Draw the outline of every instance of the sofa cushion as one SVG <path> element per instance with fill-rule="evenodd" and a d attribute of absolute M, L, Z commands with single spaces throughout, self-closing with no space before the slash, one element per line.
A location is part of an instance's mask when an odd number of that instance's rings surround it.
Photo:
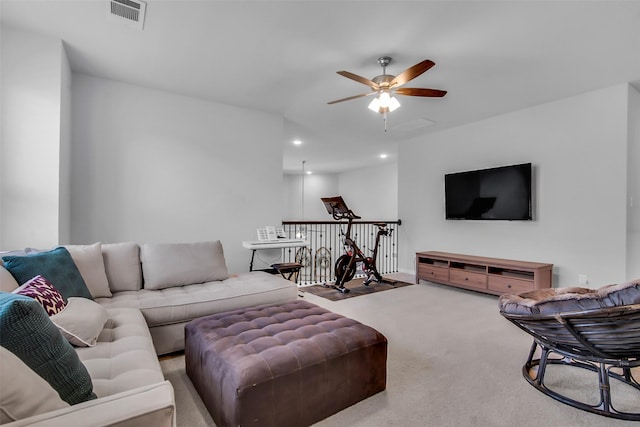
<path fill-rule="evenodd" d="M 640 279 L 619 284 L 606 285 L 598 289 L 591 289 L 578 287 L 543 289 L 512 295 L 506 294 L 499 297 L 499 309 L 505 313 L 530 315 L 540 314 L 544 315 L 607 308 L 626 305 L 640 304 Z"/>
<path fill-rule="evenodd" d="M 70 405 L 62 400 L 56 391 L 52 388 L 50 384 L 32 370 L 10 351 L 0 346 L 0 395 L 0 424 L 2 424 L 66 407 Z"/>
<path fill-rule="evenodd" d="M 96 345 L 92 347 L 80 347 L 76 348 L 77 353 L 90 374 L 94 385 L 94 391 L 99 398 L 130 390 L 135 388 L 157 383 L 164 381 L 164 377 L 155 351 L 148 327 L 139 309 L 121 308 L 107 309 L 108 319 L 98 338 Z"/>
<path fill-rule="evenodd" d="M 224 280 L 229 277 L 220 241 L 168 244 L 144 244 L 141 249 L 141 258 L 145 289 L 161 289 L 170 287 Z"/>
<path fill-rule="evenodd" d="M 142 288 L 142 276 L 140 260 L 140 248 L 138 244 L 133 242 L 124 242 L 122 243 L 102 244 L 102 251 L 106 274 L 111 292 L 130 291 L 135 291 Z"/>
<path fill-rule="evenodd" d="M 95 346 L 98 337 L 101 332 L 108 317 L 106 309 L 94 301 L 84 298 L 71 297 L 68 301 L 66 307 L 61 311 L 55 315 L 51 316 L 51 320 L 62 333 L 65 338 L 73 345 L 78 347 Z"/>
<path fill-rule="evenodd" d="M 101 298 L 96 301 L 108 308 L 117 307 L 134 307 L 140 309 L 144 316 L 149 327 L 185 322 L 200 317 L 232 309 L 256 305 L 289 301 L 297 298 L 297 284 L 284 279 L 279 275 L 273 275 L 263 272 L 256 271 L 237 274 L 225 280 L 213 283 L 196 284 L 159 290 L 153 290 L 143 289 L 137 292 L 126 292 L 114 293 L 113 298 Z"/>
<path fill-rule="evenodd" d="M 15 279 L 11 274 L 4 266 L 0 266 L 0 291 L 5 292 L 11 292 L 20 286 Z"/>
<path fill-rule="evenodd" d="M 66 245 L 65 247 L 69 252 L 84 280 L 93 298 L 100 297 L 109 297 L 112 295 L 109 287 L 109 283 L 106 275 L 101 246 L 103 245 L 99 242 L 91 245 Z"/>
<path fill-rule="evenodd" d="M 41 304 L 49 316 L 55 315 L 64 309 L 66 304 L 64 299 L 60 293 L 47 279 L 40 275 L 38 275 L 17 288 L 13 292 L 13 293 L 27 296 L 33 298 Z"/>
<path fill-rule="evenodd" d="M 91 294 L 88 289 L 76 265 L 67 249 L 62 246 L 53 250 L 20 256 L 2 256 L 5 267 L 14 277 L 18 283 L 22 284 L 26 282 L 37 275 L 41 275 L 45 277 L 58 289 L 65 299 L 73 296 L 92 298 Z"/>
<path fill-rule="evenodd" d="M 76 352 L 53 324 L 41 305 L 35 300 L 26 296 L 8 293 L 0 293 L 0 345 L 12 352 L 53 387 L 64 401 L 72 405 L 77 403 L 96 398 L 92 390 L 92 381 L 85 367 L 80 361 Z"/>
<path fill-rule="evenodd" d="M 23 249 L 10 251 L 0 251 L 0 265 L 4 266 L 4 262 L 2 261 L 2 257 L 7 256 L 25 256 L 31 254 L 42 252 L 44 251 L 42 250 L 41 250 L 33 248 L 27 248 Z"/>

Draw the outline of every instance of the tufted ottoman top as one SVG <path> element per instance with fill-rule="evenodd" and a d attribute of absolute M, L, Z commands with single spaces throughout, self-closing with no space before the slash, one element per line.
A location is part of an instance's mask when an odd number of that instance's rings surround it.
<path fill-rule="evenodd" d="M 185 362 L 186 372 L 218 427 L 256 425 L 267 427 L 298 427 L 310 425 L 386 388 L 387 339 L 372 328 L 303 300 L 296 300 L 286 303 L 238 309 L 193 320 L 185 326 Z"/>
<path fill-rule="evenodd" d="M 368 346 L 382 340 L 386 343 L 386 338 L 374 329 L 355 321 L 302 300 L 296 300 L 291 302 L 278 305 L 260 306 L 253 309 L 241 309 L 193 320 L 185 328 L 198 332 L 199 336 L 206 336 L 211 350 L 219 354 L 224 354 L 224 358 L 219 360 L 226 365 L 234 366 L 233 371 L 242 376 L 236 379 L 238 385 L 251 386 L 258 382 L 326 361 Z"/>

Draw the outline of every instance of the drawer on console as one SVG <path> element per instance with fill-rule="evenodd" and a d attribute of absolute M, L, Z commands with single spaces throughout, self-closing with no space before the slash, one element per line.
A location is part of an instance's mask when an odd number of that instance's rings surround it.
<path fill-rule="evenodd" d="M 449 280 L 449 267 L 440 267 L 421 263 L 418 267 L 419 278 L 425 280 L 431 280 L 441 282 L 441 281 L 448 282 Z"/>
<path fill-rule="evenodd" d="M 467 271 L 463 269 L 450 269 L 450 282 L 456 284 L 483 289 L 487 289 L 487 278 L 486 274 Z"/>
<path fill-rule="evenodd" d="M 514 278 L 510 277 L 498 276 L 492 276 L 490 275 L 488 279 L 488 289 L 498 292 L 502 293 L 515 294 L 523 292 L 530 291 L 534 290 L 534 283 L 531 281 Z"/>

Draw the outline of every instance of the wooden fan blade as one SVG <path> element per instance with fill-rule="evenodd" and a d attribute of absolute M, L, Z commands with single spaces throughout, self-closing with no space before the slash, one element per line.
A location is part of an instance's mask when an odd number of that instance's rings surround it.
<path fill-rule="evenodd" d="M 413 96 L 428 97 L 442 97 L 446 95 L 447 91 L 434 89 L 418 88 L 399 88 L 394 90 L 395 93 L 401 95 Z"/>
<path fill-rule="evenodd" d="M 398 75 L 390 82 L 389 87 L 391 88 L 403 85 L 409 81 L 415 78 L 428 70 L 436 64 L 430 60 L 425 60 L 409 68 Z"/>
<path fill-rule="evenodd" d="M 374 90 L 378 90 L 379 88 L 378 84 L 366 78 L 352 73 L 347 71 L 338 71 L 337 73 L 343 76 L 358 82 L 366 85 L 370 87 Z"/>
<path fill-rule="evenodd" d="M 361 94 L 340 99 L 329 102 L 326 104 L 333 104 L 358 98 L 367 96 L 377 94 L 377 92 L 371 92 L 369 93 Z"/>

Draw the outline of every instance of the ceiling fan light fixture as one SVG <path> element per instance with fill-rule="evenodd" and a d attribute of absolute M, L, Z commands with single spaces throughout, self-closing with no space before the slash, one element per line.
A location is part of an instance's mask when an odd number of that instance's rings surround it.
<path fill-rule="evenodd" d="M 376 97 L 372 100 L 368 107 L 370 109 L 375 112 L 382 114 L 388 112 L 392 112 L 401 106 L 396 97 L 392 96 L 388 91 L 383 91 Z"/>
<path fill-rule="evenodd" d="M 380 99 L 379 101 L 378 97 L 374 97 L 370 104 L 369 104 L 368 108 L 376 113 L 379 112 L 380 106 Z"/>
<path fill-rule="evenodd" d="M 388 107 L 389 111 L 392 112 L 401 106 L 401 105 L 395 96 L 391 96 L 389 100 Z"/>
<path fill-rule="evenodd" d="M 387 130 L 387 114 L 394 111 L 401 106 L 399 102 L 394 95 L 412 96 L 421 97 L 442 97 L 446 95 L 447 91 L 434 89 L 420 88 L 404 88 L 403 85 L 424 73 L 435 65 L 433 61 L 426 59 L 408 68 L 401 73 L 395 76 L 386 73 L 386 67 L 391 61 L 391 57 L 381 57 L 377 59 L 379 64 L 383 69 L 383 74 L 370 79 L 358 75 L 347 71 L 336 71 L 340 75 L 367 86 L 371 89 L 371 92 L 351 96 L 328 102 L 328 104 L 334 104 L 359 98 L 369 96 L 375 96 L 367 107 L 371 110 L 382 115 L 385 123 L 385 133 Z"/>

